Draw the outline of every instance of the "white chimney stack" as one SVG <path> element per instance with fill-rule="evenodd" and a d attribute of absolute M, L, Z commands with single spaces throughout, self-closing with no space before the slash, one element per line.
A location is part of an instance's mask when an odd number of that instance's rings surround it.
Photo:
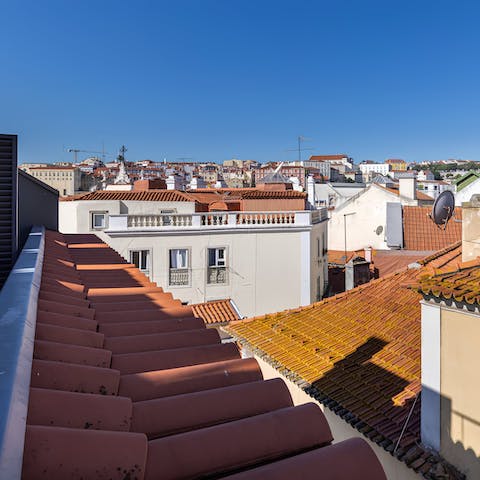
<path fill-rule="evenodd" d="M 399 192 L 400 196 L 404 197 L 411 200 L 417 200 L 417 182 L 416 177 L 412 176 L 410 177 L 403 177 L 399 178 Z"/>

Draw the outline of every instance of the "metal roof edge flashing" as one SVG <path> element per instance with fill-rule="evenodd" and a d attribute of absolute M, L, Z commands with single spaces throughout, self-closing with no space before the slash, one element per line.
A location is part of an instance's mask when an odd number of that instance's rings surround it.
<path fill-rule="evenodd" d="M 41 280 L 45 239 L 45 228 L 41 226 L 33 226 L 23 248 L 0 293 L 0 337 L 1 341 L 0 362 L 0 409 L 3 413 L 0 419 L 0 470 L 5 478 L 16 479 L 21 477 L 22 466 L 33 352 L 38 297 Z"/>

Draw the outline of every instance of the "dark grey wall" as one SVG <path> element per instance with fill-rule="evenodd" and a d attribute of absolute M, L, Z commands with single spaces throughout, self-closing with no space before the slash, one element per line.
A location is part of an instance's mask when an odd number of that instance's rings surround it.
<path fill-rule="evenodd" d="M 54 230 L 58 230 L 58 202 L 59 192 L 42 182 L 20 170 L 18 170 L 18 245 L 19 251 L 23 246 L 33 225 L 44 225 L 46 229 Z"/>
<path fill-rule="evenodd" d="M 17 135 L 0 134 L 0 287 L 2 286 L 8 275 L 14 263 L 18 245 L 17 240 Z"/>

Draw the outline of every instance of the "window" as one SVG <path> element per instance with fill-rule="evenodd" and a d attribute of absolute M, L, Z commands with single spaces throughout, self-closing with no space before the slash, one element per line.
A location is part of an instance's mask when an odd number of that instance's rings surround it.
<path fill-rule="evenodd" d="M 169 285 L 174 286 L 184 286 L 190 284 L 189 254 L 189 249 L 171 249 L 169 252 Z"/>
<path fill-rule="evenodd" d="M 108 212 L 91 212 L 91 228 L 95 230 L 99 230 L 107 228 L 107 218 Z"/>
<path fill-rule="evenodd" d="M 222 247 L 223 248 L 208 248 L 208 260 L 207 283 L 210 284 L 223 284 L 227 283 L 226 255 L 226 248 Z"/>
<path fill-rule="evenodd" d="M 65 189 L 63 189 L 63 195 L 66 196 L 67 194 L 67 190 Z"/>
<path fill-rule="evenodd" d="M 136 266 L 139 270 L 147 276 L 150 276 L 150 250 L 130 250 L 130 262 Z"/>

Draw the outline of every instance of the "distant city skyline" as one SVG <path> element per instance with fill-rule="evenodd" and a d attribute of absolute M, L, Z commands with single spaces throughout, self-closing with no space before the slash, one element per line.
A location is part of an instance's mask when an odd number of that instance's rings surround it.
<path fill-rule="evenodd" d="M 4 48 L 4 70 L 0 76 L 0 132 L 19 134 L 19 163 L 72 161 L 72 154 L 65 151 L 65 146 L 86 150 L 115 152 L 122 143 L 129 147 L 127 158 L 177 161 L 179 157 L 192 157 L 193 162 L 220 162 L 229 158 L 252 159 L 260 162 L 294 160 L 298 134 L 309 138 L 304 155 L 346 153 L 358 163 L 367 159 L 381 162 L 388 158 L 402 158 L 409 162 L 455 158 L 480 160 L 480 98 L 478 87 L 480 34 L 476 24 L 480 9 L 476 2 L 408 1 L 397 4 L 373 0 L 362 2 L 264 1 L 235 3 L 218 1 L 151 2 L 85 1 L 75 5 L 61 0 L 38 2 L 30 0 L 21 3 L 11 2 L 1 7 L 5 22 L 0 33 L 0 40 Z"/>

